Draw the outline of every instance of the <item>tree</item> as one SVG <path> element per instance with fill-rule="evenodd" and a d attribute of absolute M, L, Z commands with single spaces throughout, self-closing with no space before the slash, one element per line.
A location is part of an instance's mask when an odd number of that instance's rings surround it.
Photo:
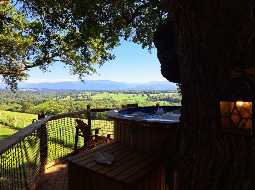
<path fill-rule="evenodd" d="M 23 59 L 31 64 L 24 63 L 21 70 L 23 75 L 20 80 L 25 77 L 25 72 L 31 68 L 36 67 L 46 70 L 48 66 L 54 62 L 59 61 L 67 65 L 73 74 L 77 74 L 82 79 L 84 75 L 95 72 L 94 64 L 102 64 L 109 60 L 113 59 L 115 55 L 112 55 L 111 50 L 118 45 L 121 38 L 131 39 L 136 43 L 140 44 L 144 47 L 151 49 L 153 46 L 153 37 L 159 23 L 164 23 L 167 17 L 167 11 L 162 8 L 164 6 L 158 1 L 92 1 L 66 1 L 16 0 L 16 6 L 9 4 L 16 13 L 23 16 L 23 22 L 32 23 L 26 28 L 24 28 L 22 34 L 27 33 L 24 37 L 28 35 L 26 30 L 30 30 L 29 35 L 33 35 L 30 43 L 33 47 L 28 46 L 33 50 L 27 48 L 23 48 L 24 52 L 29 55 Z M 16 26 L 11 26 L 12 15 L 3 14 L 3 21 L 7 16 L 10 20 L 4 24 L 3 29 L 9 27 L 13 30 Z M 17 80 L 7 80 L 8 84 L 14 84 L 14 88 Z M 9 75 L 1 74 L 7 79 Z"/>
<path fill-rule="evenodd" d="M 5 81 L 12 89 L 16 88 L 16 82 L 25 78 L 26 77 L 25 68 L 26 66 L 30 65 L 29 61 L 26 57 L 30 56 L 35 46 L 34 42 L 34 38 L 36 37 L 35 29 L 36 29 L 37 22 L 29 22 L 25 19 L 23 15 L 18 13 L 11 5 L 7 3 L 8 4 L 1 4 L 0 7 L 1 24 L 0 27 L 0 74 L 4 77 Z"/>
<path fill-rule="evenodd" d="M 222 1 L 186 0 L 132 0 L 128 1 L 114 0 L 109 1 L 101 0 L 76 0 L 64 1 L 20 0 L 23 4 L 23 9 L 32 11 L 34 16 L 38 17 L 43 24 L 43 30 L 50 34 L 57 33 L 64 39 L 59 44 L 66 44 L 67 49 L 76 55 L 81 52 L 86 64 L 90 65 L 93 61 L 102 63 L 110 57 L 110 50 L 118 44 L 120 38 L 131 39 L 145 47 L 151 48 L 154 40 L 159 51 L 158 56 L 162 65 L 162 74 L 171 81 L 179 81 L 183 99 L 182 125 L 181 138 L 182 143 L 179 152 L 181 183 L 181 189 L 252 189 L 254 179 L 250 171 L 255 168 L 247 156 L 241 157 L 238 152 L 247 150 L 245 144 L 246 138 L 240 137 L 227 139 L 217 134 L 218 116 L 218 92 L 231 83 L 232 78 L 238 78 L 242 80 L 244 76 L 254 80 L 254 53 L 255 45 L 254 22 L 255 18 L 254 13 L 255 2 L 251 0 L 245 1 L 238 0 L 234 1 L 226 0 Z M 78 71 L 83 71 L 83 65 L 74 62 Z M 49 40 L 57 41 L 50 35 L 46 36 Z M 228 152 L 223 156 L 221 148 Z M 238 143 L 240 149 L 235 149 Z M 237 184 L 234 188 L 232 184 Z M 248 162 L 251 166 L 247 167 Z M 223 167 L 220 163 L 224 163 Z"/>
<path fill-rule="evenodd" d="M 162 5 L 157 1 L 103 1 L 99 0 L 95 1 L 59 1 L 21 0 L 23 9 L 27 12 L 32 12 L 35 17 L 40 18 L 40 20 L 44 25 L 44 30 L 50 33 L 61 33 L 62 38 L 61 42 L 68 51 L 72 50 L 72 54 L 81 56 L 84 60 L 84 64 L 76 62 L 69 63 L 71 62 L 64 57 L 60 60 L 72 66 L 74 73 L 85 73 L 94 63 L 101 64 L 114 57 L 111 52 L 112 49 L 117 46 L 122 38 L 131 39 L 136 43 L 142 44 L 142 47 L 153 48 L 153 36 L 159 22 L 163 22 L 167 16 L 167 13 L 163 10 L 157 8 Z"/>
<path fill-rule="evenodd" d="M 183 183 L 184 188 L 203 189 L 254 189 L 254 176 L 252 172 L 254 165 L 249 159 L 254 159 L 248 156 L 251 144 L 249 139 L 240 134 L 235 136 L 218 132 L 219 124 L 218 109 L 220 94 L 222 92 L 226 95 L 231 96 L 234 91 L 230 91 L 225 87 L 233 86 L 237 89 L 243 89 L 237 84 L 249 77 L 254 84 L 249 87 L 254 89 L 255 85 L 254 64 L 255 57 L 254 53 L 255 49 L 254 23 L 255 19 L 254 13 L 255 1 L 231 1 L 227 0 L 221 1 L 190 1 L 178 0 L 170 5 L 175 14 L 176 26 L 178 29 L 178 59 L 180 67 L 183 113 L 182 112 L 184 126 L 191 127 L 190 133 L 183 138 L 183 154 L 182 171 L 186 171 L 186 179 Z"/>
<path fill-rule="evenodd" d="M 70 21 L 67 16 L 61 26 L 54 25 L 53 23 L 45 22 L 45 17 L 30 11 L 30 10 L 26 12 L 21 9 L 21 5 L 16 1 L 16 6 L 7 1 L 3 1 L 5 2 L 0 4 L 0 52 L 1 50 L 0 59 L 1 63 L 0 68 L 0 73 L 11 89 L 16 89 L 18 81 L 25 79 L 27 75 L 26 72 L 33 67 L 40 67 L 42 70 L 46 71 L 49 65 L 57 61 L 64 63 L 70 70 L 72 74 L 77 75 L 82 79 L 83 76 L 95 72 L 94 65 L 102 63 L 113 58 L 113 57 L 108 50 L 112 48 L 114 44 L 109 44 L 102 42 L 100 38 L 96 38 L 90 37 L 84 38 L 84 34 L 77 30 L 77 26 L 72 23 L 73 20 Z"/>

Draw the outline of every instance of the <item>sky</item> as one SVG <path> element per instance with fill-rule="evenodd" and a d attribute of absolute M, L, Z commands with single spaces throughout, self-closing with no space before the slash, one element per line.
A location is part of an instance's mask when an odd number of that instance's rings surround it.
<path fill-rule="evenodd" d="M 109 80 L 121 82 L 134 83 L 143 83 L 153 81 L 166 81 L 166 79 L 161 75 L 160 70 L 160 65 L 156 55 L 156 49 L 152 49 L 150 53 L 147 49 L 143 49 L 138 45 L 132 42 L 122 41 L 120 46 L 119 46 L 112 51 L 116 57 L 113 61 L 107 62 L 102 66 L 97 68 L 97 73 L 87 77 L 84 79 L 95 80 Z M 79 80 L 78 77 L 72 76 L 64 66 L 60 63 L 55 63 L 49 68 L 50 72 L 45 73 L 41 71 L 37 68 L 33 68 L 32 70 L 28 72 L 29 76 L 28 80 L 23 82 L 35 83 L 42 82 L 49 82 L 72 81 Z"/>

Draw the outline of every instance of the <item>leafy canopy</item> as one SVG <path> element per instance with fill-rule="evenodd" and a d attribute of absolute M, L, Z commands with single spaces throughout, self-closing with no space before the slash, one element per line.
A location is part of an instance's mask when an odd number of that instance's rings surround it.
<path fill-rule="evenodd" d="M 0 73 L 4 78 L 5 82 L 11 86 L 11 88 L 15 88 L 16 81 L 24 79 L 26 76 L 25 69 L 32 64 L 29 59 L 29 56 L 32 56 L 36 46 L 35 40 L 37 35 L 36 29 L 41 24 L 37 22 L 28 22 L 23 15 L 18 13 L 10 4 L 6 3 L 7 4 L 0 4 L 0 15 L 1 19 L 0 22 Z"/>
<path fill-rule="evenodd" d="M 159 23 L 164 21 L 167 17 L 167 13 L 161 1 L 157 0 L 88 0 L 17 0 L 15 8 L 10 9 L 19 17 L 23 24 L 17 22 L 17 26 L 11 25 L 11 21 L 15 18 L 12 14 L 8 17 L 12 18 L 3 26 L 4 30 L 12 30 L 14 38 L 6 38 L 17 46 L 17 39 L 15 35 L 19 34 L 22 42 L 22 58 L 18 58 L 13 49 L 12 54 L 4 52 L 10 57 L 14 57 L 15 63 L 8 64 L 12 67 L 21 69 L 20 75 L 5 75 L 1 73 L 11 85 L 16 81 L 24 78 L 26 69 L 38 66 L 42 69 L 46 70 L 48 66 L 55 61 L 59 61 L 66 64 L 71 70 L 72 74 L 77 74 L 82 78 L 85 74 L 89 74 L 95 72 L 94 65 L 97 64 L 101 65 L 105 62 L 114 58 L 111 52 L 112 49 L 117 46 L 122 38 L 126 39 L 130 39 L 134 42 L 140 44 L 144 48 L 153 48 L 153 35 Z M 17 67 L 16 60 L 21 60 L 23 66 Z M 19 32 L 15 29 L 24 26 Z M 2 35 L 6 34 L 1 31 Z"/>

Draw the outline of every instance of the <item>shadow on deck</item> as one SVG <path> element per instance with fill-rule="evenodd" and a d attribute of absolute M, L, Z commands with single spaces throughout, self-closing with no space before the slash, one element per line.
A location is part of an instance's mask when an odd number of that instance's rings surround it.
<path fill-rule="evenodd" d="M 39 190 L 68 190 L 68 171 L 67 162 L 63 161 L 50 166 L 46 169 L 45 174 L 41 180 L 40 184 L 39 185 Z"/>
<path fill-rule="evenodd" d="M 78 190 L 89 189 L 94 189 L 101 190 L 108 186 L 109 189 L 128 190 L 167 190 L 164 171 L 161 160 L 157 156 L 150 154 L 135 151 L 117 142 L 109 144 L 105 144 L 89 150 L 85 150 L 66 158 L 64 162 L 54 163 L 46 169 L 45 174 L 42 178 L 38 189 L 43 190 L 68 190 L 68 185 L 74 189 Z M 102 152 L 113 155 L 114 159 L 113 164 L 98 164 L 94 159 L 96 154 Z"/>

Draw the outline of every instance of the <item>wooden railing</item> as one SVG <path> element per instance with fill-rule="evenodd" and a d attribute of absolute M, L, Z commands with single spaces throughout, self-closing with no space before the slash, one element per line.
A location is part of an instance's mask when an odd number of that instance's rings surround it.
<path fill-rule="evenodd" d="M 113 138 L 114 133 L 113 126 L 113 122 L 107 118 L 106 113 L 109 109 L 92 109 L 88 108 L 89 109 L 80 111 L 50 116 L 46 117 L 35 122 L 25 128 L 20 130 L 14 135 L 4 141 L 0 145 L 0 190 L 26 190 L 35 189 L 41 175 L 43 175 L 46 167 L 57 160 L 63 159 L 74 151 L 75 133 L 75 119 L 79 118 L 83 120 L 94 128 L 101 128 L 100 135 L 106 136 L 109 135 Z M 83 141 L 79 139 L 78 147 L 83 147 Z"/>

